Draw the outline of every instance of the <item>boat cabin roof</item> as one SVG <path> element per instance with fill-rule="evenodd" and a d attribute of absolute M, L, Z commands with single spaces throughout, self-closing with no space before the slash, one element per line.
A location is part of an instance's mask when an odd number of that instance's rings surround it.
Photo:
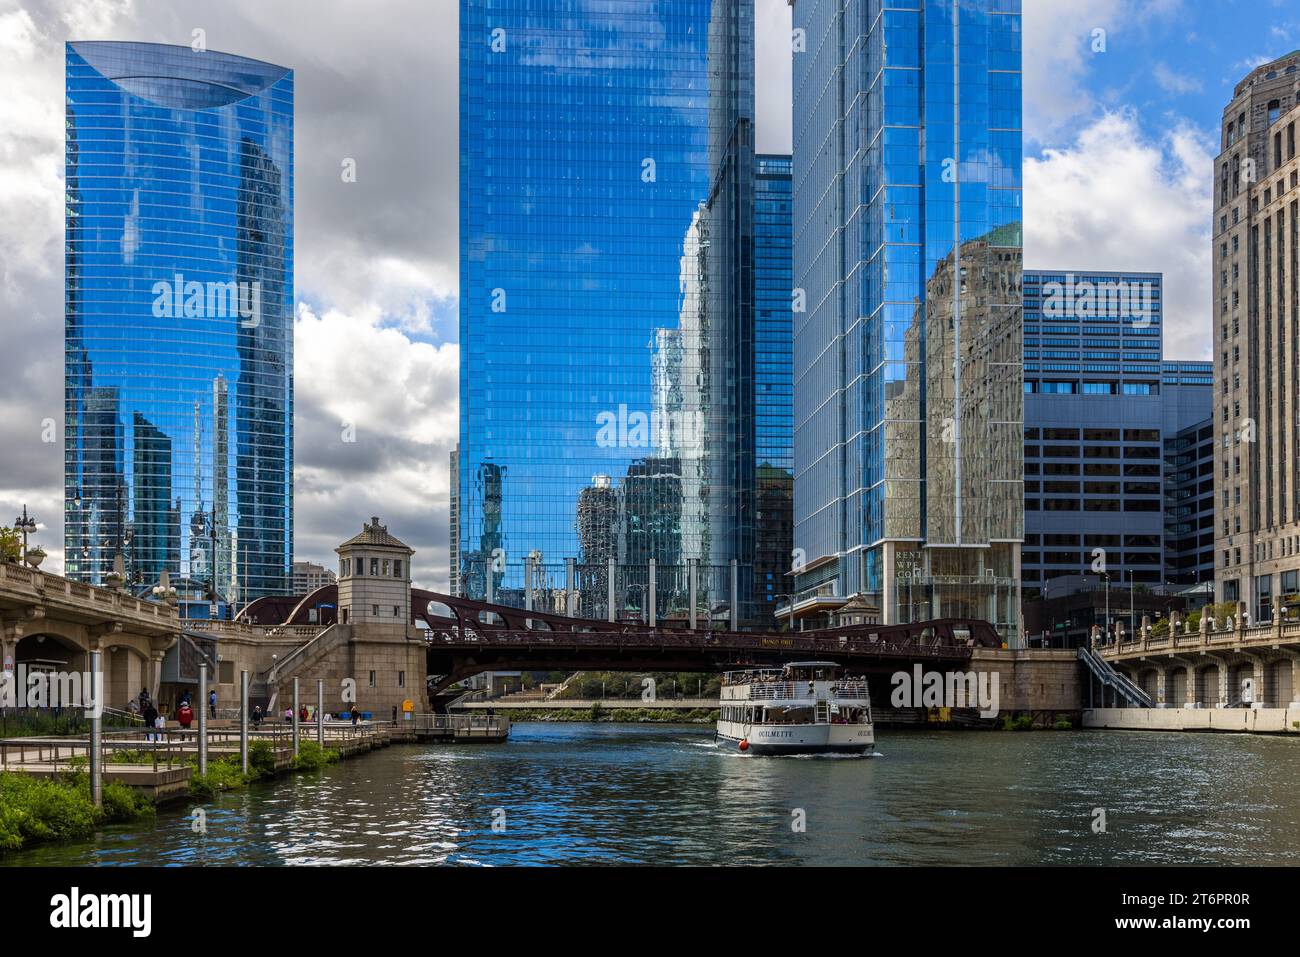
<path fill-rule="evenodd" d="M 829 661 L 802 661 L 785 663 L 784 665 L 733 670 L 725 673 L 725 677 L 729 682 L 734 681 L 737 676 L 747 676 L 750 681 L 756 678 L 771 680 L 806 680 L 816 673 L 827 672 L 826 678 L 837 678 L 842 668 L 838 663 Z"/>

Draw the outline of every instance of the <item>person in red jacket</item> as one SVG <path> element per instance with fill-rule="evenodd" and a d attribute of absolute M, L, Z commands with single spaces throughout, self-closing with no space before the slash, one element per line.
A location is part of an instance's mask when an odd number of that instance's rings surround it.
<path fill-rule="evenodd" d="M 301 704 L 299 711 L 299 719 L 300 723 L 306 723 L 308 720 L 308 710 L 305 704 Z"/>
<path fill-rule="evenodd" d="M 188 729 L 191 725 L 194 715 L 194 713 L 188 701 L 183 701 L 176 713 L 176 718 L 182 729 Z"/>

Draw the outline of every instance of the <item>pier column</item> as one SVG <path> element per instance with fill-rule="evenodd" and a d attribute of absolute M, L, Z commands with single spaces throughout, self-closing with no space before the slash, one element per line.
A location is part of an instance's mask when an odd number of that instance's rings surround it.
<path fill-rule="evenodd" d="M 292 680 L 292 707 L 293 711 L 292 722 L 292 753 L 295 759 L 299 753 L 300 729 L 299 715 L 300 699 L 300 682 L 299 677 L 295 675 Z"/>
<path fill-rule="evenodd" d="M 207 661 L 201 661 L 199 665 L 198 694 L 199 705 L 198 720 L 198 774 L 207 775 L 208 759 L 207 739 L 208 689 Z"/>
<path fill-rule="evenodd" d="M 615 590 L 615 562 L 613 558 L 607 559 L 607 620 L 610 622 L 616 622 Z"/>
<path fill-rule="evenodd" d="M 1161 708 L 1165 708 L 1169 706 L 1167 696 L 1168 684 L 1169 666 L 1164 664 L 1156 665 L 1156 699 L 1157 707 Z"/>
<path fill-rule="evenodd" d="M 565 559 L 566 565 L 566 616 L 575 618 L 577 611 L 576 570 L 576 559 L 571 557 Z"/>
<path fill-rule="evenodd" d="M 249 766 L 248 714 L 249 710 L 249 672 L 241 669 L 240 676 L 240 747 L 241 767 L 242 773 L 247 774 Z"/>
<path fill-rule="evenodd" d="M 739 630 L 739 589 L 738 560 L 733 558 L 730 562 L 730 630 L 734 632 Z"/>
<path fill-rule="evenodd" d="M 1279 706 L 1285 707 L 1291 710 L 1300 710 L 1300 653 L 1284 649 L 1283 653 L 1289 660 L 1291 671 L 1291 689 L 1290 700 L 1286 702 L 1279 701 Z"/>
<path fill-rule="evenodd" d="M 324 746 L 324 679 L 317 679 L 316 729 L 316 737 L 317 743 L 323 750 Z"/>
<path fill-rule="evenodd" d="M 165 653 L 164 651 L 152 651 L 150 658 L 149 689 L 151 698 L 156 704 L 158 701 L 158 696 L 160 688 L 162 665 Z"/>
<path fill-rule="evenodd" d="M 698 581 L 698 558 L 688 558 L 689 626 L 693 631 L 697 626 L 697 603 Z"/>
<path fill-rule="evenodd" d="M 649 558 L 648 563 L 648 589 L 647 604 L 648 624 L 651 628 L 657 625 L 656 591 L 657 587 L 656 575 L 657 567 L 655 558 Z"/>
<path fill-rule="evenodd" d="M 101 693 L 94 702 L 91 710 L 89 743 L 89 770 L 92 801 L 95 807 L 102 807 L 102 718 L 103 702 Z M 97 642 L 92 647 L 89 656 L 92 687 L 103 688 L 102 669 L 102 654 Z"/>

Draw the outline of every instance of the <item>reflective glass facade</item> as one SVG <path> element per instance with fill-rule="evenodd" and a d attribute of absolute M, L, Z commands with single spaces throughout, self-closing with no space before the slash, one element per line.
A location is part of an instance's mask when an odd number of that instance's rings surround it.
<path fill-rule="evenodd" d="M 791 158 L 787 155 L 760 155 L 756 157 L 754 229 L 755 319 L 755 416 L 758 511 L 755 569 L 757 611 L 769 618 L 792 590 L 793 506 L 793 472 L 791 288 Z"/>
<path fill-rule="evenodd" d="M 119 555 L 128 585 L 144 592 L 166 571 L 173 583 L 236 603 L 288 591 L 292 555 L 293 73 L 286 68 L 214 51 L 145 43 L 73 42 L 66 45 L 66 302 L 65 561 L 68 576 L 99 585 L 108 581 Z"/>
<path fill-rule="evenodd" d="M 461 0 L 461 326 L 458 580 L 465 595 L 598 617 L 648 618 L 651 593 L 658 620 L 688 618 L 693 568 L 697 615 L 730 614 L 733 576 L 740 618 L 752 618 L 755 500 L 753 202 L 753 0 L 611 0 L 598 4 L 569 0 Z"/>
<path fill-rule="evenodd" d="M 1019 0 L 906 0 L 845 5 L 824 0 L 795 0 L 793 25 L 805 48 L 794 55 L 794 204 L 795 548 L 807 555 L 795 603 L 857 595 L 879 606 L 882 622 L 968 615 L 988 618 L 1014 641 L 1018 619 L 1019 544 L 1023 533 L 1021 315 L 1021 48 Z"/>

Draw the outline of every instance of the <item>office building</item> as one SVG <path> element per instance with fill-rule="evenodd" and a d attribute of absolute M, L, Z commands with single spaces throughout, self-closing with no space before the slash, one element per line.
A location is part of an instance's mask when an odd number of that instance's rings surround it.
<path fill-rule="evenodd" d="M 460 11 L 461 348 L 457 579 L 467 597 L 526 602 L 540 593 L 576 593 L 580 613 L 598 618 L 643 616 L 652 590 L 659 618 L 689 616 L 690 579 L 696 580 L 696 612 L 752 620 L 756 503 L 754 289 L 753 0 L 665 0 L 657 4 L 539 5 L 528 0 L 462 0 Z"/>
<path fill-rule="evenodd" d="M 1300 420 L 1296 410 L 1300 386 L 1300 305 L 1297 298 L 1297 218 L 1300 214 L 1300 161 L 1295 148 L 1300 117 L 1300 50 L 1252 69 L 1236 86 L 1222 116 L 1220 155 L 1215 159 L 1213 262 L 1216 488 L 1216 589 L 1219 600 L 1243 602 L 1253 622 L 1271 621 L 1277 608 L 1294 618 L 1300 605 Z"/>
<path fill-rule="evenodd" d="M 148 594 L 164 571 L 185 593 L 237 603 L 289 591 L 293 535 L 293 73 L 283 67 L 215 51 L 147 43 L 97 41 L 66 44 L 65 569 L 70 578 L 103 585 L 120 555 L 130 589 Z"/>
<path fill-rule="evenodd" d="M 821 624 L 853 597 L 879 608 L 882 623 L 967 615 L 991 620 L 1009 643 L 1018 641 L 1020 557 L 1023 528 L 1021 94 L 1020 3 L 1016 0 L 849 5 L 821 0 L 795 0 L 793 174 L 794 346 L 794 548 L 803 558 L 789 615 Z"/>

